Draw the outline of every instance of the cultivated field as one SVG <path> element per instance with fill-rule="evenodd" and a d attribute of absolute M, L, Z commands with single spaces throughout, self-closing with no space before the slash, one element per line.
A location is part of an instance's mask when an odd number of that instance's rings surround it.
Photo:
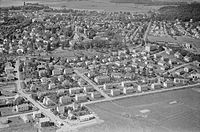
<path fill-rule="evenodd" d="M 180 90 L 162 93 L 149 95 L 145 96 L 135 97 L 119 100 L 111 102 L 106 102 L 98 104 L 88 106 L 95 111 L 105 122 L 102 124 L 86 128 L 81 129 L 81 132 L 123 132 L 121 131 L 128 132 L 141 132 L 145 131 L 150 132 L 200 132 L 200 93 L 194 90 L 190 89 Z M 147 113 L 143 113 L 140 111 L 148 111 Z"/>

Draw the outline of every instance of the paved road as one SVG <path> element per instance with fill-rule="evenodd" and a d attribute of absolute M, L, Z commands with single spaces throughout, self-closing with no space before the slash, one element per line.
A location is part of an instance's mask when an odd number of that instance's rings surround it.
<path fill-rule="evenodd" d="M 29 115 L 34 113 L 36 111 L 31 111 L 33 112 L 30 112 L 18 114 L 8 116 L 4 116 L 7 118 L 11 118 L 21 116 Z"/>
<path fill-rule="evenodd" d="M 167 72 L 172 72 L 186 66 L 194 63 L 195 62 L 191 62 L 189 63 L 185 63 L 176 67 L 173 68 L 163 73 L 164 74 L 169 73 Z"/>
<path fill-rule="evenodd" d="M 16 82 L 18 91 L 19 94 L 24 97 L 29 101 L 36 107 L 46 116 L 50 118 L 50 120 L 56 124 L 62 123 L 64 125 L 60 128 L 62 128 L 62 130 L 68 130 L 70 126 L 69 125 L 68 123 L 64 122 L 65 121 L 59 118 L 59 117 L 54 115 L 50 110 L 51 109 L 46 109 L 44 108 L 34 100 L 30 97 L 30 95 L 23 92 L 21 87 L 21 83 L 20 76 L 18 68 L 19 68 L 19 58 L 16 62 L 16 68 L 17 72 L 16 75 L 18 79 Z"/>
<path fill-rule="evenodd" d="M 3 99 L 11 99 L 15 98 L 15 96 L 5 97 L 7 96 L 2 96 L 1 98 L 0 96 L 0 100 Z"/>
<path fill-rule="evenodd" d="M 143 38 L 146 45 L 146 43 L 148 34 L 152 23 L 152 19 L 148 24 L 147 30 L 145 31 L 144 38 Z"/>
<path fill-rule="evenodd" d="M 101 93 L 101 95 L 105 97 L 106 99 L 110 99 L 112 97 L 110 97 L 105 93 L 103 92 L 105 91 L 100 90 L 98 86 L 87 77 L 83 74 L 79 72 L 79 71 L 75 69 L 75 71 L 74 69 L 75 73 L 85 80 L 92 86 L 93 86 L 93 88 L 97 90 L 97 91 Z"/>

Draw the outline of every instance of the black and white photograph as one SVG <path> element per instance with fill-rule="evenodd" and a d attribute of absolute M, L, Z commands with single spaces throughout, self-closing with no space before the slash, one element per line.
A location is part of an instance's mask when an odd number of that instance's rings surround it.
<path fill-rule="evenodd" d="M 200 0 L 0 0 L 0 132 L 200 132 Z"/>

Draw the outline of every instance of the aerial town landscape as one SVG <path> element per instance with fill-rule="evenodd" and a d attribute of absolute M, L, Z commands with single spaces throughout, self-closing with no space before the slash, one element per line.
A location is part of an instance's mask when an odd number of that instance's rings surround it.
<path fill-rule="evenodd" d="M 0 132 L 121 132 L 200 132 L 200 3 L 190 0 L 170 0 L 170 2 L 155 0 L 124 0 L 57 0 L 46 1 L 36 0 L 0 0 Z"/>

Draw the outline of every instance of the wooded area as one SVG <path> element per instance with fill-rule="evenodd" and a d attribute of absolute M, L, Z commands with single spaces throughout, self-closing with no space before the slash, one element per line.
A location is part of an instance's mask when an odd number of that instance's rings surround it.
<path fill-rule="evenodd" d="M 178 19 L 184 21 L 190 21 L 188 20 L 193 19 L 193 21 L 199 21 L 200 19 L 200 3 L 194 2 L 194 3 L 182 5 L 176 6 L 168 6 L 162 7 L 158 10 L 160 13 L 157 17 L 157 19 L 164 20 L 174 20 Z"/>

